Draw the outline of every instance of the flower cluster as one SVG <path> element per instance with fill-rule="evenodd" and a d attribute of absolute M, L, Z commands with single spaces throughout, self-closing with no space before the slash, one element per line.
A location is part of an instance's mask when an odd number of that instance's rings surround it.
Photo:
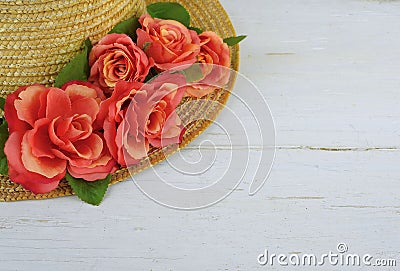
<path fill-rule="evenodd" d="M 147 14 L 138 19 L 142 27 L 137 30 L 137 45 L 129 36 L 122 34 L 110 34 L 103 38 L 92 50 L 89 57 L 89 63 L 91 67 L 89 81 L 103 89 L 106 95 L 110 95 L 113 91 L 117 82 L 121 80 L 131 82 L 144 82 L 151 68 L 159 72 L 178 70 L 182 70 L 193 64 L 198 63 L 202 69 L 201 79 L 188 85 L 187 95 L 197 98 L 204 96 L 215 90 L 219 86 L 225 85 L 229 79 L 228 67 L 230 66 L 230 50 L 228 46 L 216 33 L 209 31 L 198 34 L 193 30 L 189 29 L 180 22 L 173 20 L 165 20 L 154 18 Z"/>
<path fill-rule="evenodd" d="M 46 193 L 56 188 L 63 177 L 68 176 L 90 182 L 104 179 L 121 167 L 126 167 L 136 164 L 147 155 L 151 147 L 160 148 L 170 144 L 180 144 L 184 129 L 179 117 L 175 111 L 184 96 L 199 98 L 215 90 L 217 86 L 222 86 L 228 82 L 229 76 L 223 67 L 230 67 L 230 48 L 216 33 L 209 31 L 198 33 L 176 20 L 153 18 L 146 13 L 139 20 L 140 26 L 136 31 L 136 38 L 123 33 L 110 33 L 96 43 L 88 54 L 87 61 L 90 70 L 86 82 L 79 80 L 70 80 L 58 88 L 35 85 L 21 87 L 6 98 L 4 110 L 9 132 L 9 136 L 4 148 L 8 163 L 8 172 L 10 179 L 34 193 Z M 189 82 L 181 71 L 196 63 L 200 66 L 201 77 Z"/>

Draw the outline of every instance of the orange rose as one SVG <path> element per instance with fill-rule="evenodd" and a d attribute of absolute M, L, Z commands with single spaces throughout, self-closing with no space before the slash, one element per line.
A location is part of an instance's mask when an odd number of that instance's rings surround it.
<path fill-rule="evenodd" d="M 89 58 L 89 64 L 91 67 L 89 81 L 101 87 L 108 95 L 112 91 L 116 83 L 120 80 L 134 82 L 132 81 L 143 82 L 148 74 L 150 69 L 153 65 L 153 60 L 148 58 L 146 54 L 134 43 L 130 37 L 124 34 L 108 34 L 95 45 L 91 51 Z"/>
<path fill-rule="evenodd" d="M 137 43 L 139 47 L 143 49 L 148 56 L 154 59 L 155 65 L 159 71 L 163 71 L 175 68 L 184 65 L 192 64 L 196 62 L 196 58 L 200 50 L 200 41 L 196 32 L 187 28 L 179 22 L 172 20 L 168 20 L 154 19 L 150 16 L 146 14 L 141 17 L 139 21 L 143 28 L 137 30 L 137 34 L 138 38 Z"/>
<path fill-rule="evenodd" d="M 188 86 L 186 93 L 191 96 L 199 98 L 210 93 L 216 89 L 222 88 L 228 83 L 230 76 L 230 50 L 227 44 L 223 42 L 222 38 L 215 33 L 210 31 L 199 34 L 201 48 L 197 59 L 200 64 L 200 67 L 203 73 L 203 79 Z"/>
<path fill-rule="evenodd" d="M 67 84 L 61 89 L 52 87 L 48 88 L 41 85 L 34 85 L 20 88 L 15 92 L 7 96 L 5 107 L 5 116 L 9 125 L 10 136 L 5 145 L 4 151 L 8 159 L 10 179 L 36 194 L 49 192 L 57 187 L 59 182 L 64 177 L 67 168 L 72 176 L 92 181 L 105 178 L 109 173 L 115 171 L 117 165 L 109 153 L 102 137 L 98 132 L 93 130 L 93 125 L 99 110 L 99 103 L 106 98 L 100 89 L 88 83 L 74 81 Z"/>
<path fill-rule="evenodd" d="M 115 89 L 111 97 L 101 104 L 98 120 L 104 131 L 104 136 L 110 152 L 120 165 L 125 166 L 130 166 L 139 162 L 142 158 L 146 157 L 150 144 L 155 147 L 163 147 L 167 145 L 180 142 L 183 129 L 181 122 L 175 110 L 180 102 L 185 91 L 184 87 L 186 83 L 184 76 L 179 74 L 161 75 L 149 84 L 121 81 L 116 84 Z"/>

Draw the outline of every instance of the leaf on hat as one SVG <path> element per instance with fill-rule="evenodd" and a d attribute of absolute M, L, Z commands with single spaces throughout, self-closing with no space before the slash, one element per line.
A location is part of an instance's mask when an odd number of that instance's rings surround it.
<path fill-rule="evenodd" d="M 4 111 L 5 101 L 6 101 L 5 98 L 1 97 L 0 98 L 0 109 Z"/>
<path fill-rule="evenodd" d="M 111 173 L 105 179 L 94 181 L 88 181 L 79 178 L 75 178 L 68 173 L 67 173 L 65 177 L 71 187 L 77 196 L 83 201 L 90 204 L 98 206 L 103 199 L 108 187 L 111 180 Z"/>
<path fill-rule="evenodd" d="M 156 18 L 168 20 L 175 20 L 181 23 L 187 27 L 189 27 L 190 23 L 190 15 L 188 11 L 181 5 L 177 3 L 167 2 L 158 2 L 160 3 L 155 3 L 147 6 L 147 12 L 154 18 Z"/>
<path fill-rule="evenodd" d="M 242 35 L 241 36 L 225 38 L 223 41 L 229 46 L 233 46 L 239 43 L 247 37 L 248 36 Z"/>
<path fill-rule="evenodd" d="M 184 75 L 188 83 L 191 83 L 199 81 L 204 78 L 204 74 L 200 66 L 202 64 L 198 63 L 195 63 L 191 65 L 191 66 L 184 70 L 180 71 L 180 73 Z"/>
<path fill-rule="evenodd" d="M 153 43 L 149 42 L 145 42 L 142 49 L 143 51 L 147 51 L 145 50 Z"/>
<path fill-rule="evenodd" d="M 196 27 L 191 26 L 187 28 L 191 29 L 189 30 L 193 30 L 198 34 L 202 34 L 200 33 L 205 32 L 201 29 Z"/>
<path fill-rule="evenodd" d="M 138 18 L 133 17 L 121 22 L 115 26 L 114 27 L 109 33 L 109 34 L 114 33 L 121 34 L 125 34 L 129 36 L 133 41 L 135 41 L 137 37 L 136 35 L 136 31 L 140 26 L 140 22 L 139 24 Z"/>
<path fill-rule="evenodd" d="M 9 175 L 8 174 L 8 164 L 7 157 L 3 157 L 1 158 L 0 159 L 0 174 L 4 175 L 5 176 Z"/>
<path fill-rule="evenodd" d="M 0 174 L 3 175 L 8 175 L 8 165 L 7 158 L 4 152 L 4 150 L 5 144 L 9 136 L 8 125 L 5 119 L 1 119 L 2 122 L 0 126 Z"/>
<path fill-rule="evenodd" d="M 92 48 L 92 45 L 88 37 L 84 43 L 84 50 L 73 58 L 59 73 L 56 79 L 54 86 L 57 87 L 62 87 L 64 84 L 73 80 L 86 81 L 88 79 L 90 72 L 89 59 L 88 61 L 89 54 Z"/>

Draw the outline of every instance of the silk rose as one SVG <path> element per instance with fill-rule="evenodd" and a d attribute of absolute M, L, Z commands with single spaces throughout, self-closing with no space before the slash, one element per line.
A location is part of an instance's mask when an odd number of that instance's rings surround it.
<path fill-rule="evenodd" d="M 9 125 L 10 136 L 5 145 L 5 151 L 8 161 L 10 179 L 36 194 L 48 192 L 56 188 L 68 169 L 71 175 L 77 178 L 83 178 L 89 181 L 105 178 L 109 173 L 115 171 L 116 165 L 108 151 L 101 135 L 92 128 L 100 107 L 99 103 L 105 99 L 103 92 L 97 87 L 87 83 L 74 81 L 64 85 L 62 89 L 37 85 L 22 87 L 13 93 L 7 96 L 5 107 L 5 116 Z"/>
<path fill-rule="evenodd" d="M 215 90 L 215 89 L 222 88 L 229 82 L 230 74 L 230 50 L 227 44 L 223 42 L 222 38 L 215 33 L 210 31 L 199 34 L 201 48 L 197 59 L 203 75 L 202 79 L 188 86 L 186 92 L 189 95 L 198 98 L 208 94 Z"/>
<path fill-rule="evenodd" d="M 181 75 L 175 74 L 173 75 L 162 75 L 149 84 L 121 81 L 116 84 L 115 89 L 111 97 L 102 103 L 98 119 L 104 130 L 105 139 L 112 155 L 118 162 L 121 166 L 130 166 L 137 163 L 146 156 L 151 145 L 155 147 L 162 147 L 174 143 L 180 142 L 183 129 L 181 122 L 175 111 L 183 96 L 185 89 L 186 79 Z"/>
<path fill-rule="evenodd" d="M 124 34 L 109 34 L 99 41 L 99 43 L 94 46 L 89 57 L 89 64 L 91 67 L 89 81 L 101 87 L 107 94 L 111 93 L 115 85 L 118 80 L 143 82 L 148 74 L 150 69 L 153 65 L 153 60 L 146 55 L 132 40 L 130 37 Z"/>
<path fill-rule="evenodd" d="M 138 39 L 137 40 L 138 46 L 143 49 L 148 56 L 154 59 L 156 68 L 160 71 L 164 71 L 176 68 L 183 65 L 192 64 L 196 62 L 196 57 L 200 51 L 200 41 L 196 32 L 187 28 L 179 22 L 172 20 L 153 19 L 151 16 L 146 14 L 141 17 L 139 21 L 143 27 L 137 30 Z"/>

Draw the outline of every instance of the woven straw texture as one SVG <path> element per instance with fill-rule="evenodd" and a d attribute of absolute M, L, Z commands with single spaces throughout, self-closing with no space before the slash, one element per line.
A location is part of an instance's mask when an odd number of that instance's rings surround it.
<path fill-rule="evenodd" d="M 14 91 L 20 86 L 38 83 L 50 86 L 54 81 L 61 68 L 82 49 L 83 40 L 90 36 L 92 41 L 96 41 L 108 33 L 115 24 L 134 15 L 143 13 L 145 6 L 143 0 L 63 0 L 0 0 L 0 94 L 3 96 Z"/>
<path fill-rule="evenodd" d="M 237 35 L 227 14 L 221 5 L 217 0 L 174 0 L 187 8 L 191 15 L 191 24 L 202 29 L 214 31 L 224 38 Z M 190 103 L 190 107 L 181 106 L 180 110 L 185 113 L 178 115 L 183 116 L 189 116 L 190 119 L 204 119 L 192 122 L 184 134 L 182 143 L 178 147 L 182 148 L 187 145 L 205 130 L 209 126 L 219 113 L 222 108 L 216 104 L 225 104 L 230 94 L 230 91 L 220 90 L 214 92 L 203 98 L 218 103 Z M 17 184 L 12 183 L 7 177 L 0 177 L 0 201 L 12 201 L 34 199 L 42 199 L 53 198 L 62 196 L 73 195 L 73 191 L 65 180 L 61 181 L 59 187 L 49 193 L 36 195 Z M 129 170 L 127 169 L 122 169 L 113 174 L 111 185 L 131 177 L 130 174 L 135 174 L 149 167 L 149 164 L 154 165 L 162 161 L 168 156 L 175 152 L 176 148 L 167 147 L 161 150 L 154 149 L 146 159 Z M 239 66 L 239 46 L 237 45 L 231 48 L 231 68 L 237 71 Z M 35 3 L 35 11 L 40 4 L 42 9 L 50 8 L 48 4 L 54 1 L 38 0 L 28 0 L 22 2 Z M 120 10 L 127 3 L 123 1 L 117 3 L 112 10 L 105 8 L 106 14 L 120 14 L 115 10 Z M 6 0 L 0 0 L 0 15 L 3 11 L 2 9 L 4 5 L 13 7 L 15 4 Z M 98 19 L 98 27 L 106 25 L 109 30 L 111 26 L 108 27 L 109 17 L 105 17 L 105 21 Z M 129 6 L 132 6 L 132 1 L 138 9 L 138 13 L 143 11 L 141 5 L 134 0 L 130 0 Z M 2 34 L 0 37 L 0 61 L 4 59 L 1 45 L 4 39 Z M 0 82 L 3 79 L 3 63 L 0 62 Z M 161 2 L 167 0 L 148 0 L 144 3 L 149 4 L 156 2 Z M 72 13 L 77 14 L 79 10 L 71 9 Z M 67 1 L 62 4 L 68 6 L 72 4 Z M 8 65 L 12 64 L 13 60 L 9 59 Z M 98 38 L 102 36 L 97 34 L 93 37 Z M 15 27 L 11 22 L 8 27 Z M 0 23 L 0 31 L 4 28 Z M 21 35 L 17 38 L 13 36 L 14 39 L 20 39 Z M 84 37 L 78 42 L 82 43 Z M 71 22 L 75 21 L 71 16 Z M 0 20 L 3 24 L 2 16 Z M 93 28 L 89 32 L 93 33 Z M 11 80 L 8 76 L 6 80 Z M 234 86 L 230 85 L 229 89 Z"/>

